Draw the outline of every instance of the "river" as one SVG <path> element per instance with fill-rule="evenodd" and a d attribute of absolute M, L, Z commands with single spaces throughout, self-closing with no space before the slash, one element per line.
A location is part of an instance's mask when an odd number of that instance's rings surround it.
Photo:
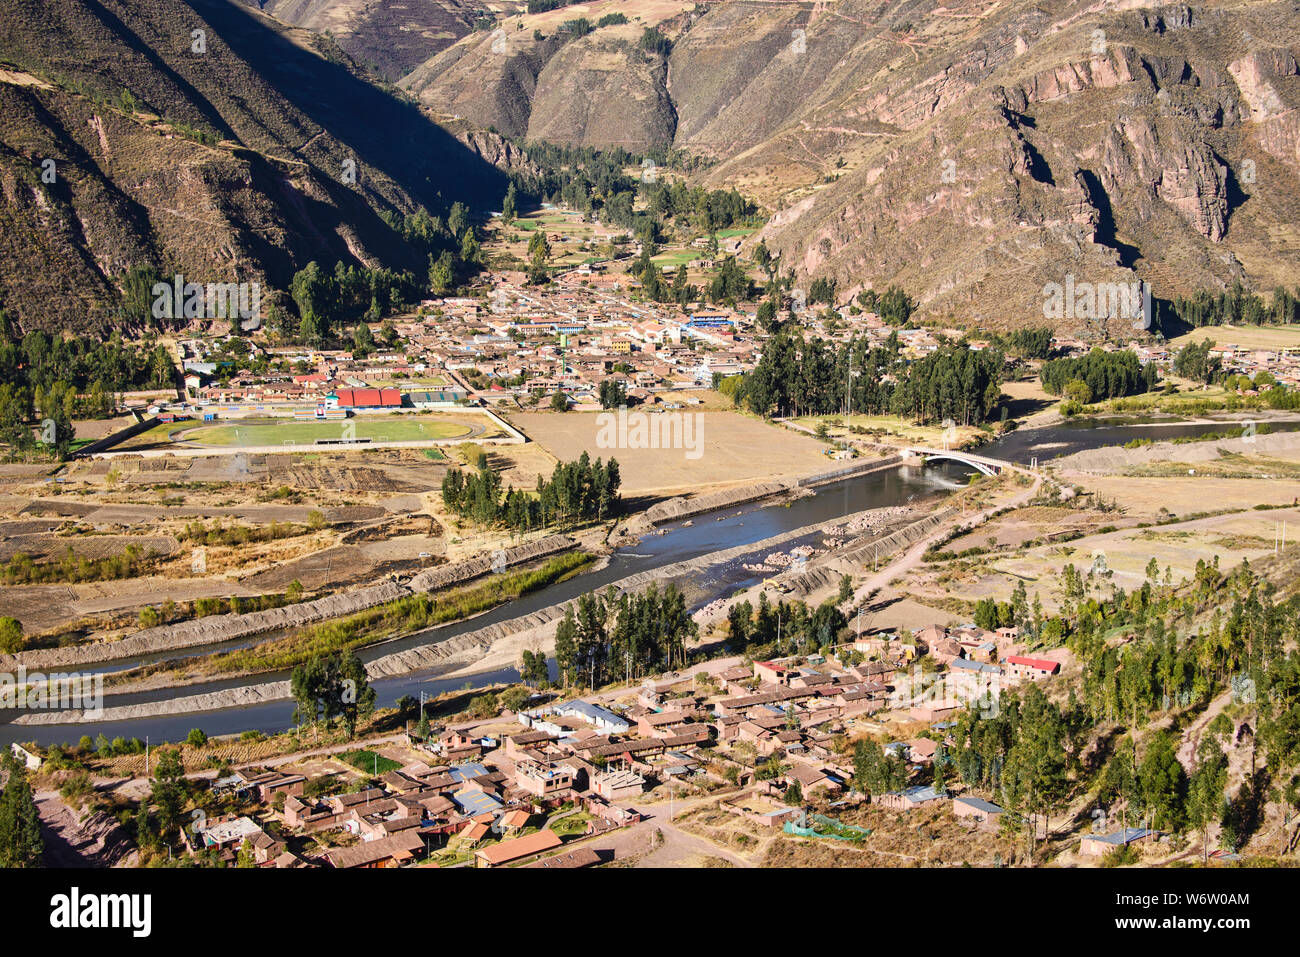
<path fill-rule="evenodd" d="M 648 535 L 638 544 L 615 551 L 605 566 L 507 603 L 470 620 L 426 630 L 364 650 L 359 656 L 364 660 L 437 641 L 523 615 L 575 597 L 636 573 L 765 539 L 806 526 L 829 522 L 861 510 L 899 505 L 963 486 L 973 471 L 953 462 L 926 468 L 902 467 L 824 486 L 811 495 L 784 506 L 755 504 L 694 517 L 691 523 L 665 524 L 666 535 Z M 246 730 L 281 731 L 291 726 L 293 702 L 277 701 L 244 707 L 125 721 L 39 726 L 11 725 L 12 710 L 0 718 L 0 744 L 31 740 L 44 745 L 74 741 L 83 734 L 145 738 L 155 742 L 181 740 L 192 727 L 200 727 L 209 735 L 231 734 Z M 1048 428 L 1013 432 L 978 449 L 982 455 L 1025 464 L 1093 448 L 1123 445 L 1135 439 L 1159 440 L 1239 429 L 1239 422 L 1128 419 L 1079 419 Z M 373 682 L 379 707 L 391 706 L 402 695 L 431 697 L 450 690 L 518 680 L 514 667 L 449 678 L 432 669 Z M 220 680 L 186 687 L 108 696 L 105 703 L 117 706 L 140 703 L 287 678 L 287 673 Z M 755 576 L 740 567 L 744 559 L 736 559 L 697 582 L 705 594 L 695 602 L 701 604 L 753 581 Z M 1275 431 L 1300 430 L 1300 421 L 1269 423 Z M 158 655 L 155 661 L 179 655 Z"/>

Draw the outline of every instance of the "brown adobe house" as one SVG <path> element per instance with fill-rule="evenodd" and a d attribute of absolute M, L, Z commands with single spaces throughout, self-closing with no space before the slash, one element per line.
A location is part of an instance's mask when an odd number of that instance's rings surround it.
<path fill-rule="evenodd" d="M 337 869 L 398 867 L 424 852 L 424 838 L 414 830 L 404 830 L 385 838 L 360 843 L 349 847 L 331 849 L 326 855 L 326 859 L 331 866 Z"/>

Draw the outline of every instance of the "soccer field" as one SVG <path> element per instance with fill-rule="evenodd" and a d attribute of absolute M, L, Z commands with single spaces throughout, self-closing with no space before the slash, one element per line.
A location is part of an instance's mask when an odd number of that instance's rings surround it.
<path fill-rule="evenodd" d="M 223 447 L 248 447 L 286 445 L 313 445 L 318 439 L 368 439 L 375 442 L 416 441 L 457 438 L 470 435 L 474 428 L 469 422 L 453 419 L 422 417 L 376 416 L 333 421 L 250 420 L 227 424 L 202 427 L 187 431 L 181 437 L 182 441 L 193 445 Z"/>

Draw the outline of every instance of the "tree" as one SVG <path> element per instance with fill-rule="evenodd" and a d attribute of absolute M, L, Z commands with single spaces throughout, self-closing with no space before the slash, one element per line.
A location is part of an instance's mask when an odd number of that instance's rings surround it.
<path fill-rule="evenodd" d="M 1092 393 L 1087 383 L 1079 379 L 1073 379 L 1066 383 L 1063 390 L 1063 395 L 1066 400 L 1086 405 L 1092 401 Z"/>
<path fill-rule="evenodd" d="M 11 753 L 6 753 L 4 763 L 5 770 L 8 776 L 4 789 L 0 794 L 0 868 L 28 868 L 40 866 L 44 849 L 34 797 L 25 768 Z"/>
<path fill-rule="evenodd" d="M 373 713 L 375 707 L 376 693 L 370 685 L 364 665 L 351 650 L 343 650 L 336 667 L 339 678 L 339 707 L 349 738 L 354 737 L 359 719 Z"/>
<path fill-rule="evenodd" d="M 543 227 L 539 227 L 532 232 L 528 245 L 528 257 L 535 267 L 544 268 L 551 256 L 551 249 Z"/>
<path fill-rule="evenodd" d="M 437 295 L 442 295 L 452 289 L 456 282 L 454 260 L 450 252 L 444 251 L 435 262 L 430 256 L 430 264 L 428 274 L 428 281 L 431 292 Z"/>
<path fill-rule="evenodd" d="M 172 748 L 162 748 L 153 753 L 156 761 L 152 780 L 150 800 L 158 809 L 157 815 L 159 832 L 165 842 L 169 844 L 174 843 L 179 833 L 187 791 L 184 775 L 184 768 L 179 750 Z"/>
<path fill-rule="evenodd" d="M 136 843 L 138 848 L 142 850 L 153 846 L 156 840 L 156 836 L 152 829 L 149 814 L 149 802 L 142 798 L 139 803 L 136 814 Z"/>
<path fill-rule="evenodd" d="M 626 386 L 621 380 L 613 379 L 606 379 L 599 384 L 599 400 L 602 408 L 607 410 L 614 409 L 627 404 L 627 391 Z"/>
<path fill-rule="evenodd" d="M 290 295 L 297 306 L 305 327 L 309 320 L 317 337 L 323 334 L 330 317 L 331 301 L 333 297 L 333 284 L 330 274 L 321 269 L 317 262 L 312 261 L 294 275 L 290 284 Z"/>
<path fill-rule="evenodd" d="M 799 806 L 803 804 L 804 798 L 800 781 L 794 780 L 784 792 L 783 799 L 786 804 L 792 806 Z"/>
<path fill-rule="evenodd" d="M 523 681 L 530 686 L 538 687 L 547 682 L 549 678 L 549 673 L 546 655 L 542 652 L 534 652 L 525 648 L 521 657 L 520 674 Z"/>
<path fill-rule="evenodd" d="M 363 358 L 371 354 L 375 348 L 374 338 L 368 322 L 358 322 L 354 330 L 353 339 L 353 352 L 356 357 Z"/>
<path fill-rule="evenodd" d="M 197 747 L 201 747 L 205 745 L 208 739 L 206 733 L 199 728 L 194 728 L 189 731 L 186 741 L 190 746 Z"/>
<path fill-rule="evenodd" d="M 1152 815 L 1152 826 L 1177 829 L 1184 823 L 1187 792 L 1187 776 L 1176 754 L 1177 743 L 1173 735 L 1163 730 L 1152 734 L 1138 773 L 1143 798 Z"/>
<path fill-rule="evenodd" d="M 1197 766 L 1190 779 L 1188 786 L 1188 823 L 1201 830 L 1203 849 L 1203 861 L 1208 863 L 1209 845 L 1209 828 L 1212 823 L 1223 819 L 1225 808 L 1225 796 L 1228 780 L 1228 762 L 1221 746 L 1212 736 L 1207 736 L 1202 742 Z"/>
<path fill-rule="evenodd" d="M 0 617 L 0 653 L 14 654 L 22 650 L 25 643 L 21 623 L 13 617 Z"/>
<path fill-rule="evenodd" d="M 409 694 L 404 694 L 398 698 L 395 704 L 399 720 L 405 723 L 411 714 L 416 711 L 419 706 L 418 700 Z"/>
<path fill-rule="evenodd" d="M 517 205 L 517 193 L 515 185 L 512 181 L 509 185 L 503 200 L 502 218 L 505 225 L 508 226 L 512 225 L 518 214 Z"/>
<path fill-rule="evenodd" d="M 569 401 L 567 395 L 561 390 L 553 394 L 550 403 L 551 409 L 558 412 L 567 412 L 569 408 Z"/>

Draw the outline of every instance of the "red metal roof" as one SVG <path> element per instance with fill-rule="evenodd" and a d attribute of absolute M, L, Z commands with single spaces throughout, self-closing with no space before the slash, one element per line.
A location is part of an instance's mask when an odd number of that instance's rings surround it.
<path fill-rule="evenodd" d="M 1033 658 L 1021 656 L 1008 656 L 1006 661 L 1010 664 L 1023 666 L 1055 673 L 1060 667 L 1059 663 L 1051 660 Z"/>
<path fill-rule="evenodd" d="M 340 389 L 336 392 L 339 407 L 343 408 L 352 407 L 400 407 L 402 401 L 400 391 L 395 388 L 376 389 L 372 388 L 363 388 L 359 389 Z"/>

